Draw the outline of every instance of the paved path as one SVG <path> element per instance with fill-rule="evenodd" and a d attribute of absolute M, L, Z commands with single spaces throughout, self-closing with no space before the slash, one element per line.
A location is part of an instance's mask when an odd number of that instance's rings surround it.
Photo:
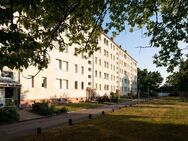
<path fill-rule="evenodd" d="M 0 126 L 0 141 L 6 141 L 15 140 L 24 136 L 30 135 L 32 134 L 36 134 L 36 128 L 41 127 L 43 131 L 43 129 L 46 129 L 50 128 L 63 124 L 67 124 L 69 119 L 72 119 L 73 123 L 79 122 L 85 120 L 87 120 L 89 116 L 89 114 L 92 114 L 92 117 L 98 115 L 102 113 L 102 111 L 107 112 L 113 111 L 111 110 L 114 109 L 119 109 L 119 107 L 123 107 L 136 104 L 137 102 L 137 100 L 132 100 L 134 101 L 130 101 L 123 103 L 122 103 L 115 105 L 107 105 L 93 109 L 88 109 L 71 112 L 64 114 L 53 116 L 37 119 L 14 123 Z"/>
<path fill-rule="evenodd" d="M 18 112 L 20 116 L 20 121 L 24 121 L 27 120 L 41 118 L 45 116 L 41 116 L 37 114 L 30 112 L 28 111 L 31 109 L 20 109 L 22 110 L 18 110 Z"/>

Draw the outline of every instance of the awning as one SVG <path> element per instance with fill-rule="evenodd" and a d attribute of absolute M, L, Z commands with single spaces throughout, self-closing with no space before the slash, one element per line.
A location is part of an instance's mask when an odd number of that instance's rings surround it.
<path fill-rule="evenodd" d="M 11 79 L 1 78 L 0 79 L 0 87 L 21 87 L 21 84 Z"/>

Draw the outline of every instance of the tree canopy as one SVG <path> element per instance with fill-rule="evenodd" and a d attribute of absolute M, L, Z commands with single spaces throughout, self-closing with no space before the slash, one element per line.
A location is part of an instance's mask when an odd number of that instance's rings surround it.
<path fill-rule="evenodd" d="M 0 0 L 0 69 L 7 65 L 10 68 L 26 68 L 30 65 L 36 66 L 41 69 L 46 67 L 50 60 L 48 52 L 54 48 L 53 42 L 55 41 L 59 43 L 59 49 L 62 50 L 67 46 L 74 44 L 81 46 L 77 52 L 78 53 L 83 51 L 91 55 L 94 51 L 98 49 L 97 44 L 97 36 L 101 33 L 105 15 L 108 13 L 110 20 L 106 22 L 106 29 L 111 30 L 115 36 L 120 32 L 126 29 L 125 23 L 129 23 L 131 32 L 136 27 L 141 28 L 145 27 L 147 29 L 145 34 L 151 38 L 151 47 L 157 47 L 161 48 L 158 54 L 154 56 L 155 60 L 154 62 L 159 66 L 168 66 L 168 71 L 173 70 L 174 67 L 178 65 L 182 55 L 181 50 L 178 45 L 180 41 L 187 43 L 188 39 L 187 33 L 188 33 L 188 0 L 105 0 Z"/>
<path fill-rule="evenodd" d="M 161 74 L 157 71 L 152 72 L 147 70 L 148 69 L 144 69 L 142 70 L 138 69 L 138 77 L 137 81 L 138 79 L 137 85 L 138 83 L 138 91 L 139 91 L 141 96 L 145 96 L 150 95 L 150 96 L 155 95 L 158 90 L 161 83 L 162 83 L 163 79 L 161 76 Z"/>
<path fill-rule="evenodd" d="M 186 60 L 181 62 L 181 64 L 179 70 L 176 72 L 175 72 L 167 77 L 167 85 L 171 87 L 177 91 L 182 92 L 188 92 L 188 59 Z"/>

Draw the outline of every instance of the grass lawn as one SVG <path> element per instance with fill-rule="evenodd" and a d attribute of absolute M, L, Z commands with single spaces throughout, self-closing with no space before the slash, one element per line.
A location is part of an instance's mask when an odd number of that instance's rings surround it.
<path fill-rule="evenodd" d="M 70 103 L 57 105 L 54 107 L 59 108 L 65 107 L 69 110 L 67 111 L 74 111 L 82 109 L 86 109 L 95 108 L 105 105 L 103 104 L 101 104 L 89 102 L 82 102 L 78 103 Z"/>
<path fill-rule="evenodd" d="M 18 141 L 188 141 L 188 103 L 183 103 L 180 99 L 176 98 L 166 98 L 162 99 L 157 99 L 141 105 L 133 107 L 125 108 L 114 112 L 107 115 L 98 117 L 98 118 L 73 125 L 74 126 L 63 125 L 57 128 L 51 129 L 45 133 L 39 136 L 34 136 L 26 137 Z"/>

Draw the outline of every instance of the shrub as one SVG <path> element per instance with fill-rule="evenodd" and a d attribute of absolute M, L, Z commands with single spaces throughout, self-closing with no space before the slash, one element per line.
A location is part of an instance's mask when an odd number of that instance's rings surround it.
<path fill-rule="evenodd" d="M 34 103 L 32 106 L 32 110 L 31 111 L 41 115 L 47 115 L 58 114 L 65 113 L 69 110 L 65 107 L 59 108 L 55 108 L 55 106 L 51 105 L 50 105 L 46 102 L 42 102 L 44 103 Z"/>
<path fill-rule="evenodd" d="M 50 106 L 47 102 L 40 103 L 38 102 L 33 104 L 32 105 L 32 110 L 31 111 L 41 115 L 52 115 L 54 112 L 54 106 Z"/>
<path fill-rule="evenodd" d="M 54 112 L 57 114 L 66 113 L 68 112 L 68 109 L 65 107 L 61 107 L 63 108 L 55 108 Z"/>
<path fill-rule="evenodd" d="M 0 123 L 11 122 L 18 121 L 19 119 L 19 115 L 16 108 L 14 107 L 3 107 L 5 108 L 1 108 L 0 111 Z"/>
<path fill-rule="evenodd" d="M 119 95 L 116 91 L 116 93 L 112 92 L 110 92 L 111 100 L 113 102 L 118 102 L 119 100 Z"/>
<path fill-rule="evenodd" d="M 100 103 L 106 102 L 110 102 L 110 101 L 109 97 L 105 94 L 104 96 L 98 97 L 97 96 L 96 101 L 98 101 Z"/>

